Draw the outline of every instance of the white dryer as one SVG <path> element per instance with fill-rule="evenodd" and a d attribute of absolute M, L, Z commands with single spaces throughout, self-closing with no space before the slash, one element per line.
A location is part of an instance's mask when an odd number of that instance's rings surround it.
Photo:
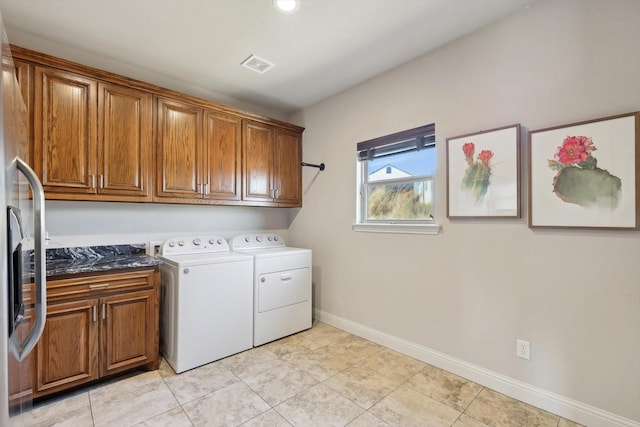
<path fill-rule="evenodd" d="M 282 237 L 276 234 L 245 234 L 236 236 L 231 241 L 231 248 L 234 252 L 252 255 L 254 259 L 254 271 L 253 345 L 257 346 L 312 327 L 312 293 L 311 288 L 312 250 L 306 249 L 287 247 Z"/>
<path fill-rule="evenodd" d="M 231 253 L 227 240 L 216 236 L 191 236 L 170 239 L 163 243 L 160 257 L 164 263 L 160 265 L 161 279 L 160 350 L 167 361 L 177 373 L 191 369 L 251 348 L 253 343 L 253 257 L 238 253 Z"/>

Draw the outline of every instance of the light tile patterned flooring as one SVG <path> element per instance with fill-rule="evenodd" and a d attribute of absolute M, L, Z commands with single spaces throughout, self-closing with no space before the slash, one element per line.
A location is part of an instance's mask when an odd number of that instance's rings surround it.
<path fill-rule="evenodd" d="M 347 426 L 351 427 L 430 426 L 480 427 L 487 426 L 530 426 L 577 427 L 575 423 L 505 396 L 462 378 L 320 322 L 315 322 L 312 329 L 177 375 L 164 360 L 159 371 L 139 373 L 88 388 L 60 398 L 37 404 L 32 413 L 34 426 L 110 427 L 139 426 L 160 427 L 223 426 L 268 427 L 291 426 L 313 427 Z"/>

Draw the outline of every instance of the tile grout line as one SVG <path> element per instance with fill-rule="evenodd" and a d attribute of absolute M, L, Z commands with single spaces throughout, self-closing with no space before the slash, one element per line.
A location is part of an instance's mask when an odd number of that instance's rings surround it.
<path fill-rule="evenodd" d="M 480 423 L 484 425 L 486 424 L 482 422 L 469 415 L 466 414 L 467 409 L 471 406 L 471 404 L 475 401 L 485 388 L 483 385 L 480 390 L 469 403 L 460 414 L 457 419 L 456 419 L 452 425 L 453 426 L 462 416 L 463 415 L 467 416 Z M 471 380 L 466 380 L 469 381 Z"/>
<path fill-rule="evenodd" d="M 195 424 L 187 412 L 184 408 L 182 403 L 179 400 L 170 386 L 167 382 L 166 379 L 167 377 L 160 375 L 165 385 L 176 401 L 178 405 L 177 407 L 179 407 L 187 418 L 191 425 L 195 427 Z M 175 375 L 179 375 L 177 374 L 174 372 Z M 175 409 L 176 408 L 172 408 L 172 409 L 169 410 Z M 154 417 L 149 418 L 150 419 Z"/>

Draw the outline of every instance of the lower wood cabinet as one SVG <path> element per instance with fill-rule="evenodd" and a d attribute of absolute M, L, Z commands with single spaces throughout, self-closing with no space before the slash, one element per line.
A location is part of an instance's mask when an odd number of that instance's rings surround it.
<path fill-rule="evenodd" d="M 61 303 L 49 304 L 47 310 L 47 319 L 45 328 L 36 350 L 36 364 L 37 368 L 36 396 L 57 391 L 97 379 L 98 375 L 98 322 L 93 320 L 98 299 Z"/>
<path fill-rule="evenodd" d="M 47 320 L 43 335 L 35 350 L 35 366 L 34 397 L 39 397 L 90 382 L 100 378 L 142 366 L 151 369 L 157 369 L 159 363 L 158 346 L 158 274 L 155 268 L 136 271 L 75 277 L 58 280 L 50 280 L 47 287 L 48 294 Z"/>
<path fill-rule="evenodd" d="M 106 297 L 99 300 L 101 315 L 100 329 L 101 353 L 99 375 L 104 376 L 117 373 L 132 367 L 152 363 L 158 358 L 155 334 L 157 334 L 157 329 L 153 327 L 157 316 L 153 308 L 157 309 L 155 289 L 146 291 L 132 292 Z"/>
<path fill-rule="evenodd" d="M 8 381 L 9 403 L 10 406 L 18 405 L 24 402 L 32 399 L 32 387 L 33 369 L 34 365 L 33 360 L 33 351 L 20 363 L 12 356 L 8 356 Z M 34 309 L 30 307 L 26 309 L 23 320 L 17 327 L 17 334 L 22 343 L 28 334 L 34 321 L 33 316 Z M 23 297 L 26 305 L 28 305 L 27 299 Z"/>

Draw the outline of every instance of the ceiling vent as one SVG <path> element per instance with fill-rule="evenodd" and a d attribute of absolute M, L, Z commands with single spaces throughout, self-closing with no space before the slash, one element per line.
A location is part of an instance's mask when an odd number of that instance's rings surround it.
<path fill-rule="evenodd" d="M 246 59 L 241 63 L 241 65 L 258 73 L 262 74 L 271 69 L 274 65 L 266 60 L 252 54 Z"/>

